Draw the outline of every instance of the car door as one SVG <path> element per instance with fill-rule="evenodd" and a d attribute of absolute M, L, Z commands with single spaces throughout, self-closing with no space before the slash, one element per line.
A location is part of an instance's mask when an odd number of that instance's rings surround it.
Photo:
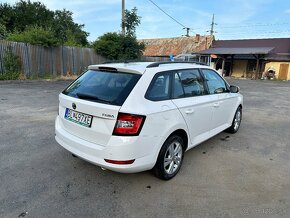
<path fill-rule="evenodd" d="M 236 102 L 236 98 L 234 94 L 229 92 L 229 88 L 227 84 L 224 80 L 218 73 L 213 70 L 209 69 L 201 69 L 206 82 L 208 90 L 214 101 L 212 105 L 213 109 L 212 125 L 212 129 L 210 135 L 214 135 L 224 130 L 230 126 L 232 121 L 234 111 L 237 109 L 235 108 Z"/>
<path fill-rule="evenodd" d="M 175 72 L 173 77 L 172 84 L 173 89 L 172 92 L 172 101 L 177 107 L 181 113 L 188 127 L 191 141 L 191 145 L 189 145 L 189 148 L 194 146 L 205 140 L 209 138 L 209 132 L 211 127 L 212 115 L 213 110 L 211 100 L 211 96 L 207 94 L 204 82 L 198 69 L 188 69 L 186 70 L 179 70 Z"/>

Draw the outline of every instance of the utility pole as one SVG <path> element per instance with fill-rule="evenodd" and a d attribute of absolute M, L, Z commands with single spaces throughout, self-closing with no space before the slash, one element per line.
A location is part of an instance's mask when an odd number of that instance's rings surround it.
<path fill-rule="evenodd" d="M 214 26 L 217 25 L 214 20 L 215 19 L 214 14 L 213 14 L 211 26 L 210 35 L 213 36 L 215 32 L 214 30 Z"/>
<path fill-rule="evenodd" d="M 125 0 L 122 0 L 122 22 L 121 20 L 122 24 L 121 22 L 122 31 L 122 35 L 125 35 Z"/>
<path fill-rule="evenodd" d="M 185 27 L 182 29 L 186 29 L 186 35 L 183 36 L 190 37 L 189 33 L 190 29 L 191 28 Z"/>

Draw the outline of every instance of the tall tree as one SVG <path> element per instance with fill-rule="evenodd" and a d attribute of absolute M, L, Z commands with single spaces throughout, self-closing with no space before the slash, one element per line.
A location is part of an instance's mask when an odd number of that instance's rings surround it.
<path fill-rule="evenodd" d="M 5 11 L 5 7 L 8 8 L 9 14 L 11 16 L 10 21 L 10 25 L 6 26 L 7 30 L 11 32 L 14 31 L 22 32 L 23 31 L 29 26 L 37 26 L 44 27 L 51 26 L 51 21 L 53 20 L 54 12 L 48 9 L 47 8 L 43 3 L 39 2 L 32 2 L 29 0 L 27 1 L 21 0 L 14 5 L 15 6 L 10 7 L 4 4 L 3 3 L 4 7 L 2 10 L 1 4 L 0 8 L 2 13 L 4 9 Z M 10 13 L 11 9 L 12 7 L 12 13 L 11 11 Z"/>
<path fill-rule="evenodd" d="M 112 32 L 106 33 L 98 38 L 92 45 L 95 49 L 97 53 L 102 55 L 110 59 L 117 60 L 127 60 L 138 59 L 142 55 L 142 51 L 145 49 L 145 45 L 143 43 L 139 43 L 136 38 L 135 31 L 136 33 L 136 28 L 141 22 L 141 17 L 137 13 L 137 9 L 135 6 L 131 11 L 125 10 L 125 26 L 126 34 L 124 35 L 120 33 Z"/>
<path fill-rule="evenodd" d="M 4 26 L 6 31 L 13 30 L 14 27 L 13 26 L 15 18 L 15 12 L 12 6 L 6 3 L 1 3 L 0 6 L 0 23 Z"/>
<path fill-rule="evenodd" d="M 8 31 L 7 37 L 11 39 L 16 38 L 19 40 L 24 39 L 24 40 L 37 38 L 37 40 L 33 40 L 29 43 L 39 42 L 43 41 L 45 45 L 53 43 L 58 45 L 81 46 L 86 46 L 88 43 L 87 39 L 88 33 L 83 30 L 84 25 L 79 24 L 75 23 L 72 16 L 74 14 L 66 9 L 53 11 L 48 9 L 43 3 L 39 2 L 35 2 L 21 0 L 13 5 L 5 3 L 0 3 L 0 23 L 6 27 L 4 28 L 0 27 L 0 31 L 4 33 L 4 29 L 7 33 Z M 44 32 L 45 34 L 50 36 L 52 32 L 54 39 L 46 42 L 42 36 L 36 37 L 35 32 Z M 6 36 L 0 33 L 2 38 Z"/>
<path fill-rule="evenodd" d="M 125 12 L 125 27 L 126 35 L 133 36 L 135 36 L 136 28 L 138 26 L 141 24 L 141 18 L 137 13 L 137 9 L 135 6 L 134 8 L 130 10 L 130 11 L 126 9 Z"/>
<path fill-rule="evenodd" d="M 56 10 L 54 16 L 53 24 L 52 28 L 54 31 L 56 36 L 62 44 L 77 45 L 83 45 L 83 46 L 88 44 L 87 37 L 89 35 L 87 32 L 83 31 L 84 25 L 81 25 L 74 23 L 72 15 L 74 14 L 72 12 L 65 9 L 61 10 Z"/>

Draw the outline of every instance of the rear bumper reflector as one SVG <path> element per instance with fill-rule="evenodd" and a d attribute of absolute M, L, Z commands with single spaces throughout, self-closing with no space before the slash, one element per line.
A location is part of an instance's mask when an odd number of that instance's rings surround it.
<path fill-rule="evenodd" d="M 125 165 L 131 164 L 134 163 L 135 159 L 131 160 L 125 160 L 119 161 L 121 160 L 116 160 L 104 159 L 105 161 L 112 164 Z"/>

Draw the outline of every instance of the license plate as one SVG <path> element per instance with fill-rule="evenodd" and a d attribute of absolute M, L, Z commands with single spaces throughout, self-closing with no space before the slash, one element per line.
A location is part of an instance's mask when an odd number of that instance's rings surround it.
<path fill-rule="evenodd" d="M 93 117 L 90 115 L 75 111 L 68 108 L 66 108 L 65 114 L 64 118 L 70 121 L 86 127 L 91 127 L 92 119 Z"/>

